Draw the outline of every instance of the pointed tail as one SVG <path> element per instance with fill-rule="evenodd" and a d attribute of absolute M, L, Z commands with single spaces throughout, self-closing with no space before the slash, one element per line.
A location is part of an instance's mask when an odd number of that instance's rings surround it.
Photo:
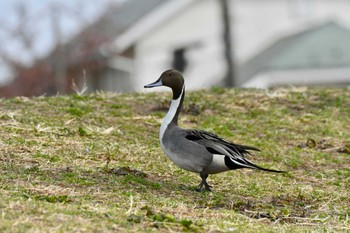
<path fill-rule="evenodd" d="M 270 172 L 281 173 L 285 173 L 288 171 L 283 171 L 271 169 L 264 168 L 254 164 L 248 160 L 246 158 L 245 161 L 249 168 L 251 168 L 265 171 Z"/>
<path fill-rule="evenodd" d="M 281 173 L 286 173 L 286 171 L 282 171 L 278 170 L 264 168 L 254 164 L 247 159 L 243 157 L 233 157 L 225 156 L 225 164 L 229 169 L 234 170 L 232 169 L 247 168 L 256 169 L 270 172 Z"/>
<path fill-rule="evenodd" d="M 287 171 L 276 170 L 272 169 L 263 168 L 259 166 L 255 165 L 256 169 L 257 169 L 270 172 L 281 173 L 287 173 Z"/>

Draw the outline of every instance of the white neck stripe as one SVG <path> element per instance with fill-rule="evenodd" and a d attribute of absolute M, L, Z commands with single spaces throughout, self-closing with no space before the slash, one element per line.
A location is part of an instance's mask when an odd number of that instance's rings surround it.
<path fill-rule="evenodd" d="M 184 92 L 185 86 L 183 86 L 182 91 L 180 95 L 176 100 L 172 99 L 169 109 L 161 125 L 159 135 L 161 142 L 166 129 L 171 122 L 174 118 L 178 109 L 180 106 L 182 97 Z"/>

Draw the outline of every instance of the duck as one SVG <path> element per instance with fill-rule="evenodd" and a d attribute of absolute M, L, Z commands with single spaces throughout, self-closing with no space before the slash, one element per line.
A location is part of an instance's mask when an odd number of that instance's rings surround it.
<path fill-rule="evenodd" d="M 264 168 L 253 163 L 246 158 L 247 155 L 251 155 L 252 151 L 261 151 L 255 147 L 232 143 L 212 133 L 202 130 L 180 128 L 178 121 L 179 115 L 181 111 L 185 95 L 185 81 L 181 72 L 175 69 L 171 69 L 163 72 L 159 78 L 154 82 L 144 86 L 144 88 L 151 88 L 163 86 L 171 88 L 172 92 L 172 98 L 169 109 L 162 122 L 160 127 L 159 134 L 160 146 L 165 155 L 174 163 L 179 167 L 185 170 L 199 174 L 201 178 L 201 182 L 196 189 L 198 191 L 211 191 L 211 187 L 207 182 L 208 175 L 244 168 L 254 169 L 277 173 L 284 173 L 285 171 Z"/>

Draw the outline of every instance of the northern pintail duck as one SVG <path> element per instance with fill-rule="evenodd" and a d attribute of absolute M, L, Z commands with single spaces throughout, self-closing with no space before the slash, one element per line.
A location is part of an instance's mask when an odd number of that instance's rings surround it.
<path fill-rule="evenodd" d="M 181 168 L 192 172 L 199 173 L 202 180 L 197 189 L 200 191 L 204 187 L 207 192 L 211 190 L 206 180 L 209 174 L 214 174 L 230 170 L 244 168 L 248 168 L 280 173 L 281 171 L 263 168 L 247 160 L 245 156 L 250 154 L 250 151 L 260 151 L 254 147 L 236 144 L 230 142 L 212 133 L 201 130 L 185 129 L 178 126 L 178 117 L 181 109 L 185 94 L 185 85 L 183 75 L 177 70 L 172 69 L 163 72 L 158 80 L 143 87 L 150 88 L 161 86 L 171 87 L 173 95 L 170 107 L 161 125 L 159 134 L 160 144 L 163 151 L 171 161 Z"/>

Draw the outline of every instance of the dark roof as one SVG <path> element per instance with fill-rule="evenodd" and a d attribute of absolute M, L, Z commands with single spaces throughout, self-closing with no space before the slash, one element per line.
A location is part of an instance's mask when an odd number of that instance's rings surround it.
<path fill-rule="evenodd" d="M 83 34 L 90 32 L 98 35 L 101 34 L 107 35 L 111 37 L 115 37 L 119 35 L 129 28 L 135 23 L 153 10 L 160 5 L 169 1 L 167 0 L 130 0 L 125 2 L 121 5 L 116 6 L 109 9 L 107 11 L 98 21 L 94 23 L 84 30 Z"/>
<path fill-rule="evenodd" d="M 329 22 L 296 34 L 280 39 L 246 63 L 242 68 L 242 76 L 243 81 L 253 76 L 257 73 L 274 70 L 287 70 L 313 68 L 323 68 L 350 67 L 350 30 L 339 25 L 333 22 Z"/>
<path fill-rule="evenodd" d="M 88 26 L 76 36 L 63 45 L 64 53 L 68 54 L 67 63 L 73 64 L 82 60 L 94 59 L 97 56 L 99 56 L 99 49 L 102 44 L 111 43 L 116 38 L 127 30 L 157 7 L 169 1 L 170 0 L 129 0 L 120 5 L 113 5 L 95 22 Z"/>
<path fill-rule="evenodd" d="M 104 58 L 100 53 L 100 49 L 101 45 L 111 43 L 120 35 L 130 28 L 145 16 L 162 4 L 171 0 L 127 0 L 123 4 L 115 5 L 111 5 L 107 11 L 96 21 L 87 27 L 63 45 L 56 47 L 48 56 L 38 60 L 33 66 L 20 72 L 12 83 L 0 88 L 0 96 L 6 96 L 23 95 L 28 96 L 39 95 L 46 93 L 49 95 L 57 93 L 54 81 L 55 72 L 56 68 L 67 71 L 69 69 L 75 70 L 81 73 L 82 69 L 88 67 L 89 70 L 100 69 L 104 64 Z M 72 81 L 68 79 L 73 77 L 67 74 L 65 83 Z M 71 90 L 70 86 L 61 87 L 62 90 Z M 74 79 L 80 79 L 73 71 Z"/>

